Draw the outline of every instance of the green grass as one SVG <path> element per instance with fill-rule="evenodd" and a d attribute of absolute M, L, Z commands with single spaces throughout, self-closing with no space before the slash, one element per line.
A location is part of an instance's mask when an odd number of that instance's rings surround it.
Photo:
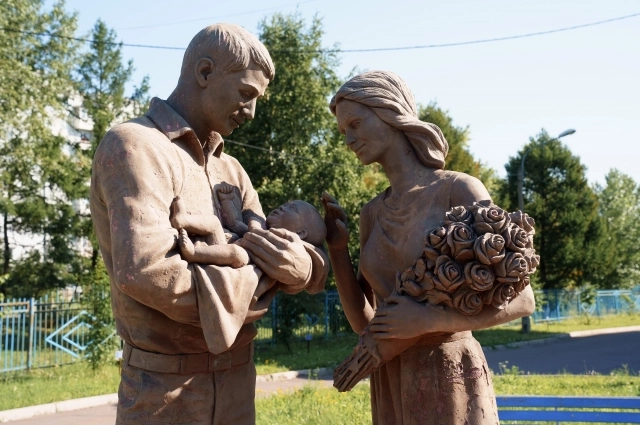
<path fill-rule="evenodd" d="M 119 383 L 119 370 L 117 365 L 105 365 L 95 372 L 91 370 L 87 363 L 78 363 L 71 365 L 39 369 L 35 369 L 29 372 L 23 372 L 9 373 L 0 375 L 0 410 L 4 410 L 27 406 L 42 404 L 71 399 L 113 393 L 117 391 Z"/>
<path fill-rule="evenodd" d="M 257 425 L 327 424 L 371 424 L 370 409 L 369 386 L 361 383 L 348 393 L 339 393 L 335 390 L 310 386 L 292 393 L 280 394 L 256 401 Z M 512 368 L 507 375 L 494 375 L 494 386 L 496 394 L 511 395 L 569 395 L 592 396 L 640 396 L 640 377 L 621 372 L 613 376 L 584 375 L 519 375 Z"/>
<path fill-rule="evenodd" d="M 308 352 L 306 341 L 290 343 L 290 352 L 284 344 L 256 346 L 254 358 L 258 375 L 291 370 L 297 370 L 324 367 L 335 367 L 346 357 L 350 354 L 358 341 L 358 335 L 351 333 L 347 335 L 334 337 L 325 340 L 320 338 L 310 341 Z"/>
<path fill-rule="evenodd" d="M 520 331 L 521 326 L 519 320 L 515 321 L 510 324 L 473 332 L 475 338 L 484 346 L 491 346 L 502 345 L 516 342 L 533 340 L 547 338 L 574 331 L 589 330 L 618 327 L 640 325 L 640 315 L 628 315 L 605 316 L 600 318 L 594 317 L 589 319 L 582 317 L 571 318 L 558 322 L 534 323 L 531 332 L 523 335 Z"/>

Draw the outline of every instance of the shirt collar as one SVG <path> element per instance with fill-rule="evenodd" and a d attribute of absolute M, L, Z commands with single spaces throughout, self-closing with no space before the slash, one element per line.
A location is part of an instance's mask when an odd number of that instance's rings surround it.
<path fill-rule="evenodd" d="M 149 111 L 145 114 L 166 137 L 173 141 L 174 140 L 185 136 L 196 141 L 198 145 L 205 152 L 210 152 L 215 156 L 219 158 L 223 150 L 224 145 L 224 141 L 220 134 L 214 132 L 214 137 L 207 141 L 207 146 L 203 146 L 194 131 L 184 119 L 164 101 L 156 97 L 151 99 Z"/>

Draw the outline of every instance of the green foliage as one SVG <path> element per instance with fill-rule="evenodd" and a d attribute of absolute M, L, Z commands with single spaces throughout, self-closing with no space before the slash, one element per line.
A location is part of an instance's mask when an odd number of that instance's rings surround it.
<path fill-rule="evenodd" d="M 227 142 L 225 149 L 240 161 L 258 192 L 265 213 L 290 199 L 303 199 L 320 208 L 319 197 L 324 189 L 336 197 L 347 212 L 351 237 L 352 257 L 358 259 L 358 216 L 363 204 L 384 188 L 386 179 L 377 166 L 364 168 L 353 153 L 347 149 L 337 128 L 335 118 L 329 111 L 328 102 L 342 83 L 335 72 L 339 63 L 336 53 L 321 51 L 323 30 L 320 19 L 314 18 L 309 26 L 297 14 L 289 15 L 275 14 L 271 18 L 263 20 L 259 27 L 259 37 L 270 52 L 276 68 L 275 79 L 269 85 L 266 96 L 258 100 L 255 118 L 238 129 L 230 136 L 231 140 L 269 150 L 272 154 Z M 303 301 L 303 297 L 293 299 Z"/>
<path fill-rule="evenodd" d="M 606 175 L 606 186 L 596 185 L 596 191 L 599 203 L 599 213 L 603 220 L 604 238 L 599 254 L 602 259 L 601 266 L 597 272 L 597 285 L 602 288 L 630 288 L 637 284 L 640 278 L 640 187 L 631 177 L 613 169 Z"/>
<path fill-rule="evenodd" d="M 492 196 L 497 192 L 498 178 L 494 170 L 486 166 L 474 158 L 468 148 L 469 136 L 469 127 L 461 127 L 454 125 L 453 120 L 448 111 L 442 109 L 434 101 L 425 107 L 420 104 L 418 114 L 420 120 L 436 124 L 442 131 L 449 145 L 449 152 L 446 160 L 445 169 L 462 172 L 466 173 L 481 180 Z"/>
<path fill-rule="evenodd" d="M 149 78 L 145 76 L 139 86 L 135 87 L 131 96 L 125 96 L 125 86 L 130 80 L 134 71 L 133 61 L 129 60 L 125 65 L 122 58 L 122 43 L 116 43 L 117 36 L 114 30 L 109 29 L 102 20 L 98 20 L 91 32 L 90 37 L 92 41 L 89 50 L 82 55 L 76 70 L 78 77 L 79 90 L 83 97 L 83 106 L 93 121 L 92 153 L 111 126 L 135 116 L 146 110 L 148 102 Z"/>
<path fill-rule="evenodd" d="M 73 91 L 73 82 L 70 76 L 74 64 L 77 42 L 71 40 L 76 27 L 76 16 L 65 12 L 63 2 L 55 3 L 51 9 L 45 10 L 44 2 L 36 0 L 9 0 L 0 3 L 0 26 L 7 29 L 0 31 L 0 209 L 3 223 L 3 274 L 10 275 L 0 288 L 1 292 L 13 296 L 33 296 L 43 291 L 69 283 L 69 274 L 76 255 L 74 241 L 80 230 L 81 223 L 70 204 L 83 196 L 86 180 L 81 179 L 88 169 L 88 161 L 67 145 L 65 140 L 52 133 L 51 126 L 54 119 L 65 116 L 67 98 Z M 13 252 L 17 243 L 36 237 L 44 242 L 38 247 L 23 245 L 21 258 L 14 258 Z M 38 35 L 34 33 L 46 33 L 58 36 Z M 11 30 L 30 32 L 19 34 Z"/>
<path fill-rule="evenodd" d="M 90 37 L 92 41 L 88 50 L 82 54 L 76 69 L 78 87 L 83 99 L 83 105 L 94 124 L 92 133 L 91 148 L 84 153 L 90 161 L 100 141 L 111 126 L 137 115 L 147 108 L 149 84 L 148 77 L 144 77 L 139 86 L 135 87 L 131 96 L 126 96 L 125 87 L 130 80 L 134 70 L 132 59 L 124 65 L 122 57 L 122 43 L 116 43 L 116 32 L 109 29 L 103 21 L 98 20 L 92 29 Z M 86 294 L 84 302 L 91 315 L 89 322 L 91 326 L 88 337 L 87 357 L 94 370 L 112 358 L 115 347 L 115 338 L 111 338 L 115 326 L 111 307 L 110 282 L 103 262 L 99 255 L 99 249 L 90 219 L 87 215 L 84 222 L 84 236 L 89 238 L 93 249 L 90 258 L 85 258 L 76 275 Z M 85 181 L 89 180 L 91 174 L 87 173 L 84 177 Z"/>
<path fill-rule="evenodd" d="M 557 140 L 550 139 L 547 133 L 543 131 L 537 138 L 531 140 L 517 156 L 511 157 L 506 165 L 507 179 L 503 187 L 501 196 L 507 204 L 503 207 L 513 210 L 517 208 L 518 190 L 517 178 L 523 154 L 527 153 L 525 162 L 524 185 L 524 210 L 536 220 L 536 234 L 534 240 L 536 251 L 541 257 L 541 262 L 537 272 L 533 277 L 541 289 L 578 287 L 586 283 L 595 283 L 597 271 L 602 260 L 600 253 L 603 233 L 602 221 L 598 215 L 598 203 L 595 193 L 588 185 L 584 167 L 577 156 L 572 155 L 569 149 Z"/>
<path fill-rule="evenodd" d="M 83 279 L 81 285 L 85 290 L 83 303 L 90 314 L 86 321 L 90 327 L 87 337 L 88 343 L 86 351 L 86 358 L 93 369 L 97 370 L 101 364 L 104 364 L 113 359 L 114 353 L 117 347 L 118 338 L 114 336 L 115 328 L 115 321 L 112 313 L 110 291 L 110 281 L 103 262 L 100 257 L 95 267 L 87 273 L 83 275 Z"/>

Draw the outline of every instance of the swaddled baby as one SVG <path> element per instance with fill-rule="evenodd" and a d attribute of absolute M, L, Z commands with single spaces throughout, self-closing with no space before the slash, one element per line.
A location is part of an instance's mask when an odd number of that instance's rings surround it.
<path fill-rule="evenodd" d="M 221 210 L 222 222 L 215 215 L 189 214 L 186 210 L 183 201 L 178 197 L 173 201 L 171 223 L 180 233 L 178 242 L 183 259 L 189 262 L 227 266 L 236 268 L 241 267 L 249 263 L 249 257 L 245 249 L 232 242 L 245 234 L 248 230 L 263 227 L 262 220 L 257 217 L 252 217 L 245 223 L 242 216 L 240 199 L 232 185 L 223 183 L 216 190 Z M 323 218 L 311 204 L 301 200 L 295 200 L 286 203 L 275 209 L 267 215 L 266 224 L 267 228 L 283 228 L 297 234 L 301 239 L 315 246 L 322 246 L 326 235 L 326 228 Z M 192 242 L 188 235 L 205 236 L 205 242 Z M 231 231 L 225 233 L 225 228 Z"/>

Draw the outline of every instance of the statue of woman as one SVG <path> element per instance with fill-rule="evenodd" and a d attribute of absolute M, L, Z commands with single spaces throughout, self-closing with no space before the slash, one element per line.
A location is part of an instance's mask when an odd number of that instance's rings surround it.
<path fill-rule="evenodd" d="M 329 251 L 343 308 L 355 333 L 372 332 L 375 340 L 390 340 L 411 347 L 391 359 L 383 358 L 384 364 L 372 374 L 370 382 L 373 425 L 430 424 L 498 424 L 498 418 L 490 371 L 479 343 L 473 338 L 471 331 L 504 323 L 533 313 L 534 299 L 530 286 L 502 310 L 487 305 L 478 315 L 466 316 L 452 308 L 419 303 L 410 298 L 393 293 L 397 272 L 407 269 L 423 253 L 425 230 L 439 226 L 446 212 L 456 206 L 468 206 L 480 201 L 490 201 L 490 196 L 481 182 L 467 174 L 443 170 L 449 146 L 438 126 L 418 120 L 415 101 L 406 83 L 392 72 L 374 71 L 358 75 L 343 85 L 331 101 L 330 106 L 348 146 L 364 165 L 379 163 L 390 183 L 389 187 L 366 204 L 360 214 L 360 268 L 355 274 L 349 254 L 346 215 L 335 199 L 325 193 L 323 197 Z"/>

